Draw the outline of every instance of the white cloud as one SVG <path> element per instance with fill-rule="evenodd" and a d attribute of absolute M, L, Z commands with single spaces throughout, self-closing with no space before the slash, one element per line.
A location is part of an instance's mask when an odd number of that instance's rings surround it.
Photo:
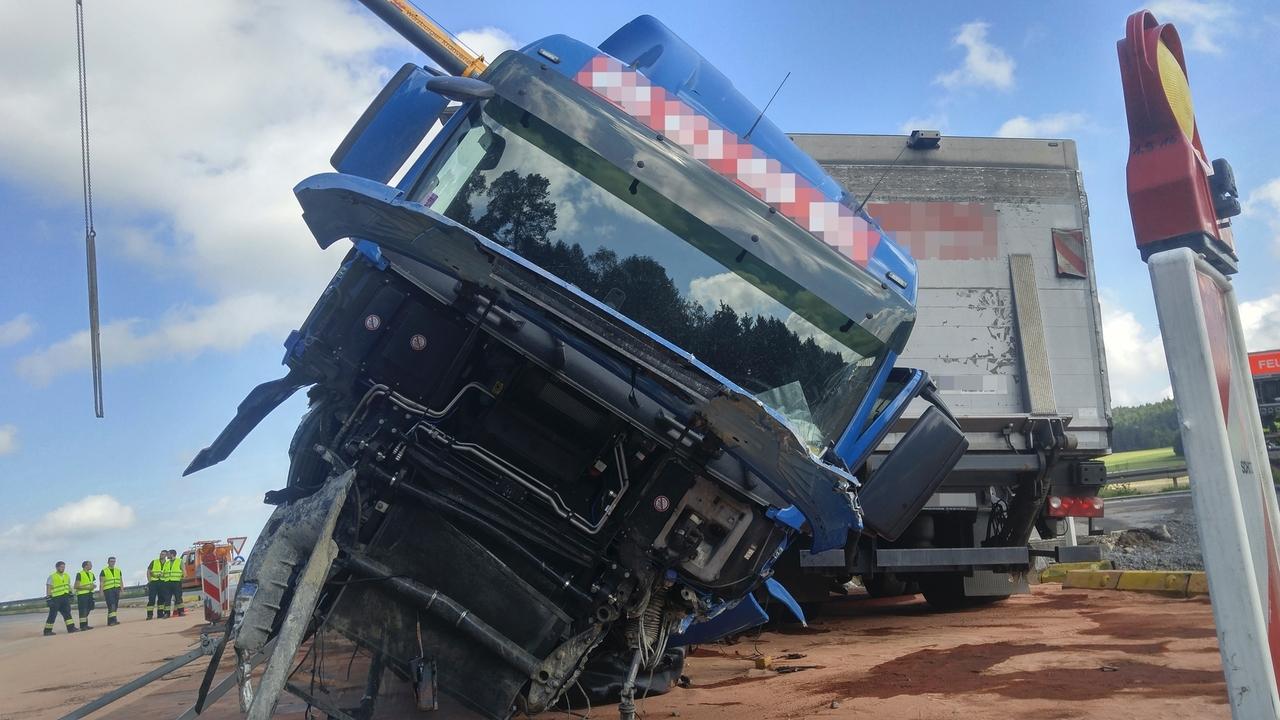
<path fill-rule="evenodd" d="M 106 323 L 101 330 L 103 364 L 108 368 L 128 366 L 169 359 L 194 357 L 206 351 L 234 352 L 261 334 L 273 334 L 281 337 L 304 319 L 311 300 L 300 297 L 282 298 L 266 293 L 252 293 L 224 298 L 210 305 L 173 308 L 157 320 L 134 318 Z M 88 330 L 82 330 L 67 338 L 33 352 L 19 359 L 15 368 L 19 375 L 37 387 L 46 385 L 60 375 L 88 367 L 90 347 Z"/>
<path fill-rule="evenodd" d="M 1002 49 L 990 43 L 986 37 L 990 26 L 987 22 L 975 21 L 962 25 L 953 40 L 953 45 L 965 48 L 965 57 L 962 65 L 953 71 L 939 75 L 935 81 L 945 87 L 952 89 L 965 86 L 990 87 L 1002 90 L 1010 90 L 1014 84 L 1015 61 Z"/>
<path fill-rule="evenodd" d="M 152 2 L 112 2 L 109 12 L 87 12 L 88 73 L 96 200 L 125 215 L 165 219 L 169 234 L 164 243 L 178 264 L 204 287 L 217 291 L 309 286 L 333 268 L 333 260 L 317 252 L 289 189 L 306 175 L 327 169 L 327 158 L 389 72 L 375 61 L 374 54 L 399 41 L 363 8 L 336 0 L 309 3 L 304 14 L 285 4 L 231 2 L 199 4 L 177 13 L 157 12 Z M 30 185 L 47 185 L 73 201 L 79 194 L 75 56 L 54 49 L 65 45 L 65 14 L 49 4 L 5 5 L 0 10 L 0 63 L 26 70 L 0 76 L 0 154 L 7 158 L 2 171 Z M 184 57 L 191 62 L 156 63 L 156 57 Z"/>
<path fill-rule="evenodd" d="M 715 312 L 723 302 L 734 308 L 740 315 L 746 312 L 784 318 L 790 313 L 789 309 L 764 292 L 731 271 L 710 276 L 694 278 L 690 283 L 688 298 L 706 307 L 708 312 Z"/>
<path fill-rule="evenodd" d="M 1159 332 L 1150 330 L 1141 324 L 1133 313 L 1104 296 L 1102 300 L 1102 320 L 1111 395 L 1113 406 L 1126 406 L 1157 401 L 1172 396 L 1163 345 Z"/>
<path fill-rule="evenodd" d="M 787 328 L 797 335 L 800 340 L 810 339 L 826 350 L 837 353 L 849 360 L 853 360 L 857 357 L 847 348 L 763 291 L 731 272 L 727 272 L 711 276 L 695 278 L 691 281 L 688 295 L 689 299 L 700 304 L 709 312 L 715 312 L 722 302 L 730 306 L 741 315 L 745 313 L 762 315 L 782 319 Z"/>
<path fill-rule="evenodd" d="M 1275 178 L 1250 192 L 1242 208 L 1244 216 L 1261 221 L 1267 225 L 1272 235 L 1271 241 L 1273 254 L 1280 255 L 1280 178 Z"/>
<path fill-rule="evenodd" d="M 134 511 L 131 507 L 124 505 L 110 495 L 88 495 L 80 500 L 63 505 L 48 514 L 35 526 L 34 531 L 37 536 L 53 537 L 77 534 L 87 534 L 103 530 L 126 529 L 133 525 L 136 519 Z"/>
<path fill-rule="evenodd" d="M 518 49 L 520 45 L 517 40 L 504 30 L 490 26 L 470 30 L 465 30 L 457 34 L 458 39 L 467 47 L 483 56 L 487 61 L 491 61 L 504 51 Z"/>
<path fill-rule="evenodd" d="M 90 536 L 103 531 L 128 529 L 136 523 L 136 514 L 132 507 L 123 504 L 109 494 L 88 495 L 79 500 L 65 504 L 46 514 L 32 525 L 20 524 L 12 527 L 0 534 L 0 548 L 22 551 L 41 551 L 50 549 L 75 538 Z"/>
<path fill-rule="evenodd" d="M 1147 7 L 1161 23 L 1175 23 L 1185 49 L 1215 54 L 1219 54 L 1223 51 L 1218 41 L 1221 33 L 1230 33 L 1233 25 L 1230 21 L 1235 14 L 1235 9 L 1225 2 L 1219 2 L 1195 0 L 1153 0 Z"/>
<path fill-rule="evenodd" d="M 1044 115 L 1034 118 L 1021 115 L 1013 117 L 1002 124 L 996 132 L 996 136 L 1008 138 L 1062 138 L 1086 125 L 1088 121 L 1086 114 L 1065 112 Z"/>
<path fill-rule="evenodd" d="M 0 324 L 0 347 L 4 347 L 17 344 L 28 338 L 34 332 L 35 324 L 27 314 L 21 314 L 8 321 Z"/>
<path fill-rule="evenodd" d="M 338 0 L 315 0 L 301 13 L 291 3 L 260 3 L 244 0 L 196 4 L 177 12 L 158 12 L 153 2 L 120 0 L 87 12 L 88 73 L 96 200 L 116 225 L 99 227 L 100 248 L 110 248 L 167 280 L 183 282 L 210 299 L 203 308 L 188 304 L 160 311 L 161 318 L 104 318 L 103 358 L 115 366 L 193 354 L 209 348 L 234 350 L 259 333 L 277 333 L 299 323 L 335 268 L 345 244 L 321 253 L 303 222 L 291 188 L 310 174 L 329 171 L 328 158 L 392 71 L 380 64 L 379 57 L 421 61 L 420 53 L 357 4 Z M 4 3 L 0 5 L 0 67 L 23 67 L 23 72 L 0 73 L 0 175 L 46 193 L 51 200 L 77 204 L 80 193 L 77 94 L 74 53 L 67 52 L 66 10 L 51 3 Z M 81 331 L 22 359 L 19 370 L 26 378 L 44 382 L 84 363 L 87 335 Z M 479 51 L 492 52 L 515 42 L 500 30 L 485 28 L 465 36 Z M 183 62 L 158 62 L 156 58 L 183 58 Z"/>
<path fill-rule="evenodd" d="M 261 512 L 264 506 L 261 495 L 227 495 L 219 498 L 207 508 L 206 515 L 213 517 L 236 517 L 244 515 L 250 515 Z"/>
<path fill-rule="evenodd" d="M 1102 300 L 1102 320 L 1112 400 L 1113 405 L 1133 405 L 1173 397 L 1160 333 L 1143 325 L 1132 312 L 1118 305 L 1104 293 Z M 1239 312 L 1247 348 L 1252 351 L 1280 348 L 1280 292 L 1260 299 L 1240 303 Z"/>
<path fill-rule="evenodd" d="M 0 425 L 0 456 L 10 455 L 15 453 L 21 448 L 17 437 L 18 431 L 17 425 L 9 424 Z"/>
<path fill-rule="evenodd" d="M 1257 300 L 1241 302 L 1239 306 L 1239 314 L 1248 350 L 1253 351 L 1267 350 L 1280 348 L 1280 292 Z"/>

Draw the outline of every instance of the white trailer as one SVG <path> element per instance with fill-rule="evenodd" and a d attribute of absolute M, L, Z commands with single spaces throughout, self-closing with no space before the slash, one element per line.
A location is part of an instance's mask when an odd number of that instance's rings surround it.
<path fill-rule="evenodd" d="M 872 592 L 891 594 L 919 587 L 933 604 L 951 606 L 1026 590 L 1026 571 L 1037 553 L 1063 560 L 1096 558 L 1096 548 L 1029 548 L 1034 528 L 1045 538 L 1062 534 L 1065 516 L 1100 516 L 1105 469 L 1098 458 L 1110 452 L 1111 416 L 1099 304 L 1090 241 L 1087 202 L 1073 140 L 942 137 L 935 147 L 916 147 L 904 136 L 796 134 L 790 137 L 859 199 L 873 191 L 866 211 L 911 251 L 919 265 L 918 317 L 910 341 L 896 364 L 926 370 L 968 436 L 969 449 L 906 534 L 891 545 L 863 540 L 845 553 L 801 554 L 802 567 L 859 574 Z M 903 415 L 860 476 L 869 484 L 890 480 L 877 477 L 875 468 L 926 404 L 918 400 Z"/>

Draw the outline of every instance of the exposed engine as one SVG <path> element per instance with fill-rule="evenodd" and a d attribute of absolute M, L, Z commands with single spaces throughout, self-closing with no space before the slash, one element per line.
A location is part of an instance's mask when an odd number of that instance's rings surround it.
<path fill-rule="evenodd" d="M 428 670 L 456 701 L 486 717 L 506 717 L 514 706 L 530 714 L 546 709 L 572 684 L 591 651 L 614 629 L 645 673 L 656 666 L 683 625 L 741 597 L 759 583 L 792 530 L 767 516 L 771 492 L 756 483 L 755 493 L 726 479 L 715 462 L 729 460 L 713 437 L 659 412 L 645 425 L 631 418 L 647 409 L 640 387 L 613 387 L 626 413 L 580 385 L 566 347 L 548 343 L 545 354 L 519 352 L 513 344 L 536 329 L 437 272 L 400 260 L 418 271 L 413 280 L 353 252 L 302 330 L 291 361 L 296 371 L 331 377 L 311 387 L 309 410 L 293 439 L 288 487 L 268 495 L 279 506 L 244 571 L 236 646 L 243 663 L 263 649 L 284 623 L 284 608 L 313 547 L 325 540 L 324 510 L 340 503 L 331 534 L 336 543 L 336 561 L 317 601 L 317 621 L 380 653 L 388 667 L 409 678 Z"/>

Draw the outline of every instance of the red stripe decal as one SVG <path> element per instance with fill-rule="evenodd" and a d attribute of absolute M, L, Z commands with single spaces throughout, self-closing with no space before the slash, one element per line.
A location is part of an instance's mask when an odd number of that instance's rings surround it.
<path fill-rule="evenodd" d="M 1083 230 L 1070 230 L 1052 229 L 1051 233 L 1056 256 L 1057 270 L 1058 275 L 1078 277 L 1082 278 L 1087 277 L 1087 270 L 1085 260 Z"/>

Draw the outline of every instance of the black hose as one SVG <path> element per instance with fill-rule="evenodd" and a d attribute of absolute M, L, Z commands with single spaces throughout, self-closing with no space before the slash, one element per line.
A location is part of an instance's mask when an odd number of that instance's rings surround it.
<path fill-rule="evenodd" d="M 522 557 L 541 572 L 559 588 L 563 589 L 575 600 L 585 605 L 592 604 L 592 598 L 574 585 L 571 580 L 563 576 L 507 533 L 494 526 L 481 516 L 437 494 L 409 484 L 399 481 L 394 484 L 395 489 L 432 509 L 445 514 L 460 517 L 482 529 L 488 537 L 497 541 L 507 549 Z"/>
<path fill-rule="evenodd" d="M 394 576 L 392 569 L 360 555 L 348 553 L 343 557 L 343 566 L 354 574 L 383 583 L 392 590 L 415 603 L 422 609 L 463 632 L 511 666 L 529 677 L 534 677 L 538 672 L 541 663 L 538 659 L 481 619 L 470 612 L 466 607 L 439 591 L 412 580 Z"/>

